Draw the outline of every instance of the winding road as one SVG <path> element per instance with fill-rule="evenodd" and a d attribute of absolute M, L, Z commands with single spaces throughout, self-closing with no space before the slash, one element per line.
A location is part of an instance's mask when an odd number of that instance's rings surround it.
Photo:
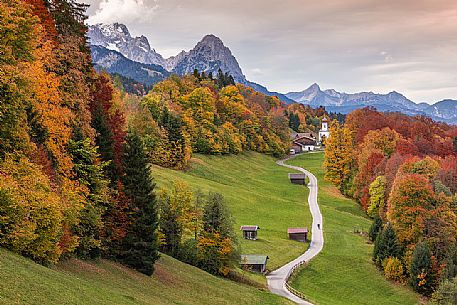
<path fill-rule="evenodd" d="M 302 299 L 291 292 L 287 288 L 286 283 L 293 271 L 295 267 L 314 258 L 322 249 L 324 243 L 323 230 L 323 220 L 317 200 L 318 188 L 317 178 L 313 174 L 302 168 L 285 164 L 287 163 L 284 162 L 296 156 L 292 156 L 285 159 L 277 161 L 278 165 L 299 171 L 307 175 L 310 181 L 308 185 L 310 192 L 309 191 L 308 201 L 313 220 L 311 242 L 307 251 L 292 261 L 281 267 L 271 272 L 267 277 L 268 286 L 270 291 L 275 294 L 285 297 L 299 304 L 311 305 L 313 304 Z M 318 228 L 318 224 L 320 224 L 320 229 Z"/>

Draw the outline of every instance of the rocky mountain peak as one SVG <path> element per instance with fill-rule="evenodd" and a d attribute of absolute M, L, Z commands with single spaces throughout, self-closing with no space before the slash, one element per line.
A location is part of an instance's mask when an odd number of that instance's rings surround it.
<path fill-rule="evenodd" d="M 221 39 L 218 37 L 212 34 L 211 34 L 204 36 L 202 40 L 196 45 L 199 46 L 208 46 L 213 48 L 224 47 L 225 47 Z"/>
<path fill-rule="evenodd" d="M 311 92 L 316 92 L 321 91 L 321 90 L 320 86 L 316 83 L 313 83 L 309 88 L 304 91 Z"/>
<path fill-rule="evenodd" d="M 127 27 L 123 24 L 117 23 L 111 24 L 98 24 L 89 26 L 89 30 L 88 34 L 91 45 L 97 45 L 105 47 L 105 48 L 119 52 L 127 58 L 133 61 L 146 64 L 153 64 L 165 67 L 166 63 L 162 56 L 153 49 L 151 49 L 148 39 L 144 36 L 136 37 L 132 37 Z"/>
<path fill-rule="evenodd" d="M 237 82 L 245 83 L 246 79 L 242 72 L 240 67 L 236 59 L 232 54 L 229 48 L 225 46 L 221 39 L 214 35 L 210 34 L 205 36 L 193 49 L 187 52 L 183 51 L 176 56 L 167 59 L 167 69 L 178 74 L 190 74 L 196 69 L 199 71 L 211 72 L 215 75 L 219 69 L 232 75 Z"/>

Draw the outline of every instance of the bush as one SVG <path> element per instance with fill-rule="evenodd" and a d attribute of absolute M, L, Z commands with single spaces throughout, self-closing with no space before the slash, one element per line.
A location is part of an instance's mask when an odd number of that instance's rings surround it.
<path fill-rule="evenodd" d="M 389 257 L 389 258 L 385 260 L 383 264 L 384 268 L 384 274 L 386 278 L 395 281 L 402 283 L 405 282 L 404 269 L 402 263 L 398 258 L 394 257 Z"/>
<path fill-rule="evenodd" d="M 431 305 L 452 305 L 457 304 L 457 277 L 450 280 L 446 280 L 440 284 L 440 285 L 437 290 L 433 293 L 432 297 L 429 303 Z"/>

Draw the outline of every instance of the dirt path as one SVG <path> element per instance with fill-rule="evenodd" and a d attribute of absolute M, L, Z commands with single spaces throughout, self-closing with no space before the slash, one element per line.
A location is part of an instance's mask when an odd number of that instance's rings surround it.
<path fill-rule="evenodd" d="M 293 156 L 276 162 L 278 165 L 299 171 L 307 175 L 309 179 L 309 183 L 308 185 L 310 192 L 309 191 L 308 201 L 313 220 L 311 242 L 308 250 L 304 253 L 292 261 L 270 273 L 267 277 L 268 286 L 270 291 L 278 295 L 283 296 L 299 304 L 312 305 L 312 303 L 305 301 L 288 290 L 286 283 L 293 270 L 302 263 L 307 262 L 313 258 L 322 250 L 324 242 L 323 231 L 323 221 L 317 200 L 318 188 L 317 179 L 313 174 L 302 168 L 285 164 L 285 161 L 296 156 Z M 319 223 L 320 228 L 317 227 Z"/>

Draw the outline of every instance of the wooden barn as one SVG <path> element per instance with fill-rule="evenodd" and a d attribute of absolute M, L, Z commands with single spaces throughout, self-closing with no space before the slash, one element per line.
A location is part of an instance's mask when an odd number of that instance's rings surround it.
<path fill-rule="evenodd" d="M 269 257 L 265 255 L 241 255 L 241 257 L 240 264 L 243 269 L 246 269 L 255 272 L 264 273 L 266 270 L 267 259 L 269 259 Z"/>
<path fill-rule="evenodd" d="M 303 185 L 305 184 L 306 176 L 305 174 L 301 173 L 289 173 L 289 178 L 291 182 L 291 183 L 296 184 Z"/>
<path fill-rule="evenodd" d="M 288 228 L 287 233 L 288 231 L 289 239 L 303 242 L 307 241 L 308 230 L 305 226 L 305 228 Z"/>
<path fill-rule="evenodd" d="M 241 226 L 240 230 L 243 232 L 243 237 L 244 239 L 253 240 L 257 240 L 257 231 L 260 229 L 259 226 Z"/>

